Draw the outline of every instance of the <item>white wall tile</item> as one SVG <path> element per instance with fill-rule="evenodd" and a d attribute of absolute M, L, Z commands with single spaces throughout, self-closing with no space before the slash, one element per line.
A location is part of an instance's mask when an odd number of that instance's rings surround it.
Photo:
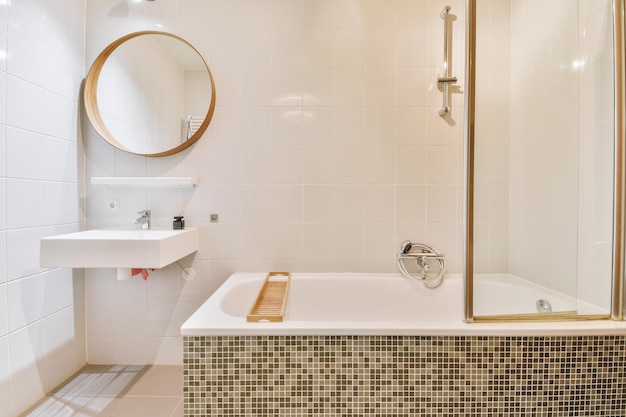
<path fill-rule="evenodd" d="M 77 182 L 77 147 L 75 142 L 60 139 L 46 138 L 43 144 L 43 179 L 53 181 Z"/>
<path fill-rule="evenodd" d="M 43 93 L 41 89 L 30 83 L 22 80 L 14 76 L 7 76 L 6 100 L 12 104 L 7 107 L 6 118 L 7 125 L 35 132 L 41 132 L 43 125 Z"/>
<path fill-rule="evenodd" d="M 428 83 L 427 74 L 427 70 L 419 68 L 398 68 L 397 71 L 396 94 L 396 104 L 401 107 L 412 106 L 428 106 L 428 96 L 427 89 Z"/>
<path fill-rule="evenodd" d="M 45 92 L 43 99 L 43 133 L 54 137 L 71 141 L 76 142 L 78 123 L 77 117 L 78 111 L 76 102 L 56 94 Z"/>
<path fill-rule="evenodd" d="M 0 178 L 0 230 L 6 229 L 6 181 L 4 178 Z M 4 271 L 1 266 L 6 264 L 4 262 L 7 259 L 4 257 L 0 253 L 0 278 Z M 2 242 L 0 245 L 4 245 Z M 0 281 L 2 281 L 1 277 Z M 1 240 L 4 241 L 4 239 Z"/>
<path fill-rule="evenodd" d="M 395 176 L 396 153 L 394 147 L 366 147 L 365 152 L 365 181 L 368 183 L 373 183 L 394 184 Z"/>
<path fill-rule="evenodd" d="M 7 95 L 7 75 L 4 71 L 0 73 L 0 92 L 5 98 Z M 0 123 L 5 123 L 7 115 L 7 105 L 5 100 L 0 103 Z"/>
<path fill-rule="evenodd" d="M 362 107 L 335 107 L 334 112 L 335 121 L 334 124 L 334 137 L 333 142 L 335 146 L 360 146 L 364 143 L 366 122 L 365 117 L 366 115 Z"/>
<path fill-rule="evenodd" d="M 364 255 L 366 260 L 371 261 L 383 261 L 389 258 L 390 255 L 397 250 L 393 247 L 394 231 L 394 226 L 390 223 L 370 223 L 365 226 L 364 243 Z"/>
<path fill-rule="evenodd" d="M 396 145 L 409 145 L 413 146 L 420 145 L 424 145 L 428 143 L 429 125 L 428 113 L 426 107 L 398 107 L 396 110 Z"/>
<path fill-rule="evenodd" d="M 142 330 L 148 324 L 147 319 L 147 300 L 144 298 L 119 298 L 115 305 L 115 312 L 116 336 L 126 337 L 130 337 L 142 334 Z"/>
<path fill-rule="evenodd" d="M 43 308 L 45 316 L 61 310 L 71 306 L 73 302 L 73 286 L 72 269 L 64 268 L 58 268 L 43 273 L 43 291 L 44 303 Z"/>
<path fill-rule="evenodd" d="M 156 338 L 146 338 L 146 347 L 148 363 L 171 364 L 180 364 L 183 360 L 183 345 L 181 337 L 158 337 Z"/>
<path fill-rule="evenodd" d="M 55 313 L 45 318 L 44 323 L 44 343 L 46 356 L 50 358 L 56 356 L 73 344 L 75 336 L 74 333 L 74 315 L 71 307 L 66 307 L 66 308 Z"/>
<path fill-rule="evenodd" d="M 406 28 L 404 29 L 398 29 L 398 32 L 396 40 L 396 62 L 398 67 L 427 67 L 427 45 L 428 39 L 426 30 L 417 28 Z"/>
<path fill-rule="evenodd" d="M 285 147 L 277 147 L 272 150 L 271 159 L 271 182 L 274 184 L 300 184 L 302 181 L 302 147 Z"/>
<path fill-rule="evenodd" d="M 71 340 L 70 343 L 65 344 L 60 350 L 56 351 L 54 356 L 48 358 L 45 367 L 45 372 L 44 389 L 48 392 L 60 386 L 63 382 L 67 380 L 67 374 L 76 372 L 76 364 L 80 360 L 75 353 L 74 345 Z M 84 360 L 81 364 L 85 364 Z"/>
<path fill-rule="evenodd" d="M 428 148 L 423 146 L 408 146 L 406 147 L 397 147 L 396 150 L 395 180 L 397 184 L 427 184 L 427 156 Z"/>
<path fill-rule="evenodd" d="M 351 223 L 343 222 L 334 224 L 334 241 L 333 256 L 335 261 L 349 261 L 351 266 L 357 265 L 354 261 L 362 262 L 364 253 L 364 243 L 365 233 L 363 223 Z M 361 271 L 361 267 L 357 267 L 353 271 L 357 272 Z"/>
<path fill-rule="evenodd" d="M 336 67 L 363 67 L 365 60 L 365 44 L 364 29 L 338 29 L 334 31 L 335 36 L 333 41 L 334 49 L 334 61 Z"/>
<path fill-rule="evenodd" d="M 396 108 L 392 107 L 375 107 L 373 108 L 366 108 L 365 115 L 365 144 L 371 146 L 391 146 L 395 144 L 398 131 L 396 123 Z"/>
<path fill-rule="evenodd" d="M 43 322 L 39 321 L 9 334 L 9 361 L 12 381 L 15 381 L 24 376 L 38 367 L 45 356 L 44 345 L 44 329 Z"/>
<path fill-rule="evenodd" d="M 272 43 L 274 47 L 272 50 L 272 65 L 278 68 L 297 68 L 302 67 L 306 51 L 303 45 L 305 36 L 305 32 L 303 27 L 277 27 L 272 30 Z"/>
<path fill-rule="evenodd" d="M 115 349 L 116 355 L 113 363 L 125 365 L 143 365 L 147 363 L 147 342 L 145 337 L 119 337 L 115 339 Z"/>
<path fill-rule="evenodd" d="M 271 105 L 273 97 L 271 88 L 272 84 L 271 80 L 272 72 L 266 68 L 243 68 L 241 74 L 241 106 L 262 106 Z"/>
<path fill-rule="evenodd" d="M 271 217 L 273 222 L 300 222 L 302 219 L 302 186 L 286 184 L 284 185 L 279 184 L 271 186 Z"/>
<path fill-rule="evenodd" d="M 333 84 L 335 87 L 335 106 L 361 106 L 365 104 L 365 73 L 363 69 L 357 68 L 336 68 L 334 72 L 334 79 Z"/>
<path fill-rule="evenodd" d="M 333 250 L 333 225 L 329 223 L 304 223 L 302 227 L 302 255 L 303 259 L 312 260 L 327 260 L 332 258 Z"/>
<path fill-rule="evenodd" d="M 25 276 L 41 272 L 39 265 L 39 241 L 44 235 L 42 229 L 20 229 L 6 232 L 6 249 L 7 279 L 10 281 Z"/>
<path fill-rule="evenodd" d="M 265 28 L 245 26 L 239 32 L 240 39 L 241 65 L 244 67 L 271 67 L 272 33 Z"/>
<path fill-rule="evenodd" d="M 7 7 L 2 7 L 2 13 L 6 15 L 0 16 L 0 71 L 6 72 L 7 56 L 8 58 L 7 50 L 8 26 L 6 12 Z"/>
<path fill-rule="evenodd" d="M 208 61 L 212 68 L 227 67 L 238 67 L 240 63 L 240 55 L 239 51 L 241 42 L 241 38 L 239 30 L 235 27 L 220 27 L 212 26 L 209 30 L 210 35 L 208 37 L 209 48 Z"/>
<path fill-rule="evenodd" d="M 241 256 L 254 260 L 267 260 L 271 259 L 271 228 L 269 222 L 256 222 L 254 223 L 243 223 L 241 229 Z M 208 283 L 209 279 L 208 273 L 201 278 Z"/>
<path fill-rule="evenodd" d="M 400 185 L 396 187 L 396 220 L 401 223 L 426 223 L 426 218 L 427 190 L 427 186 L 423 185 Z"/>
<path fill-rule="evenodd" d="M 8 297 L 8 308 L 9 330 L 11 332 L 35 322 L 44 316 L 44 295 L 43 274 L 39 274 L 12 281 L 8 285 L 7 291 Z"/>
<path fill-rule="evenodd" d="M 395 218 L 395 187 L 390 184 L 373 184 L 366 186 L 365 205 L 365 218 L 366 222 L 371 223 L 383 222 L 393 224 L 390 220 Z"/>
<path fill-rule="evenodd" d="M 302 198 L 303 204 L 303 222 L 332 222 L 333 218 L 333 185 L 305 185 L 303 188 L 303 194 Z"/>
<path fill-rule="evenodd" d="M 462 161 L 456 157 L 460 156 L 458 147 L 440 146 L 438 147 L 434 146 L 428 148 L 427 163 L 427 182 L 430 184 L 456 184 L 459 180 L 458 172 L 462 166 Z"/>
<path fill-rule="evenodd" d="M 1 301 L 0 308 L 0 338 L 4 338 L 9 332 L 8 327 L 8 313 L 9 309 L 8 304 L 8 287 L 6 283 L 0 283 L 0 303 Z"/>
<path fill-rule="evenodd" d="M 302 90 L 303 98 L 302 105 L 314 107 L 321 106 L 332 106 L 334 98 L 333 70 L 329 68 L 304 68 L 302 71 Z M 302 122 L 306 123 L 306 120 Z"/>
<path fill-rule="evenodd" d="M 43 215 L 45 204 L 43 195 L 44 189 L 42 182 L 29 180 L 16 180 L 8 179 L 6 183 L 7 207 L 7 226 L 9 229 L 39 226 L 43 224 Z"/>
<path fill-rule="evenodd" d="M 271 141 L 274 146 L 297 146 L 301 144 L 302 138 L 302 107 L 274 107 L 272 111 L 272 118 Z"/>
<path fill-rule="evenodd" d="M 46 182 L 43 188 L 43 200 L 45 203 L 45 210 L 43 210 L 43 224 L 47 225 L 62 224 L 75 222 L 78 217 L 78 194 L 77 185 L 74 183 Z"/>
<path fill-rule="evenodd" d="M 14 415 L 18 414 L 32 405 L 45 394 L 43 368 L 39 368 L 30 372 L 12 384 L 11 397 L 12 408 L 10 412 Z"/>
<path fill-rule="evenodd" d="M 116 322 L 115 318 L 117 309 L 117 303 L 115 299 L 88 299 L 86 305 L 86 313 L 87 335 L 89 338 L 96 337 L 104 338 L 116 336 Z M 91 360 L 91 351 L 90 353 L 90 362 Z"/>
<path fill-rule="evenodd" d="M 0 336 L 0 390 L 10 386 L 10 377 L 9 354 L 9 348 L 8 337 L 5 335 Z M 10 403 L 3 402 L 3 404 L 8 404 Z"/>
<path fill-rule="evenodd" d="M 334 218 L 335 222 L 363 222 L 365 218 L 365 187 L 362 185 L 336 185 L 334 189 L 334 200 L 335 204 L 334 209 Z"/>
<path fill-rule="evenodd" d="M 303 237 L 301 224 L 297 223 L 275 223 L 271 225 L 272 253 L 272 258 L 279 260 L 297 260 L 302 258 L 302 241 Z"/>
<path fill-rule="evenodd" d="M 239 105 L 240 101 L 240 71 L 232 68 L 224 68 L 219 67 L 211 69 L 215 84 L 220 86 L 219 94 L 216 94 L 216 106 L 232 106 Z"/>
<path fill-rule="evenodd" d="M 272 126 L 271 121 L 271 109 L 263 107 L 241 107 L 241 120 L 245 120 L 245 123 L 237 123 L 241 128 L 241 145 L 260 146 L 266 146 L 270 144 L 271 136 L 271 130 Z M 210 126 L 214 126 L 212 122 Z"/>
<path fill-rule="evenodd" d="M 20 26 L 10 25 L 8 36 L 8 49 L 7 72 L 12 75 L 30 83 L 40 86 L 43 84 L 43 52 L 44 46 L 42 41 L 34 34 L 26 32 Z"/>
<path fill-rule="evenodd" d="M 20 28 L 25 31 L 42 40 L 45 13 L 42 0 L 36 0 L 29 2 L 22 2 L 10 5 L 10 24 Z"/>
<path fill-rule="evenodd" d="M 97 268 L 90 268 L 85 271 L 85 296 L 88 300 L 94 298 L 111 298 L 115 297 L 115 284 L 116 282 L 113 278 L 113 269 Z"/>
<path fill-rule="evenodd" d="M 43 145 L 44 141 L 42 135 L 31 131 L 9 127 L 6 129 L 6 174 L 8 177 L 24 179 L 41 179 L 43 176 Z"/>
<path fill-rule="evenodd" d="M 390 107 L 394 105 L 396 101 L 395 91 L 396 79 L 396 71 L 392 68 L 367 68 L 365 75 L 365 101 L 367 106 L 385 106 Z"/>
<path fill-rule="evenodd" d="M 302 59 L 302 67 L 331 67 L 334 61 L 333 50 L 327 46 L 332 45 L 333 37 L 333 33 L 326 28 L 310 28 L 302 39 L 302 50 L 303 54 Z M 312 0 L 304 0 L 309 2 Z"/>
<path fill-rule="evenodd" d="M 364 182 L 365 178 L 365 150 L 360 147 L 335 147 L 334 152 L 334 175 L 335 183 L 342 184 L 359 184 Z"/>
<path fill-rule="evenodd" d="M 269 222 L 271 218 L 271 185 L 242 185 L 241 190 L 241 217 L 242 221 L 251 222 Z"/>
<path fill-rule="evenodd" d="M 87 337 L 87 344 L 89 347 L 89 364 L 119 364 L 116 355 L 116 343 L 117 339 L 111 335 L 113 337 Z"/>

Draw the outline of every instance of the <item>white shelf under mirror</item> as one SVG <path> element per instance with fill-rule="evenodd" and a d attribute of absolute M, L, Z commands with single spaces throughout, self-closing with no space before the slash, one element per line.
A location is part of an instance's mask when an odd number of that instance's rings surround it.
<path fill-rule="evenodd" d="M 196 186 L 199 181 L 197 177 L 91 177 L 91 184 L 96 185 L 104 185 L 112 187 L 150 188 L 172 188 L 176 187 L 181 188 L 190 188 Z"/>

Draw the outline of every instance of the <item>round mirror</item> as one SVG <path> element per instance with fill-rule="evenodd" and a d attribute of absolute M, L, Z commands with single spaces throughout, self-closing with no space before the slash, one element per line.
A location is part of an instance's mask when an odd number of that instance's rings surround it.
<path fill-rule="evenodd" d="M 206 63 L 198 51 L 182 38 L 168 33 L 152 31 L 144 31 L 130 34 L 118 39 L 103 50 L 93 63 L 85 81 L 84 98 L 87 115 L 98 134 L 115 147 L 131 153 L 147 156 L 164 156 L 177 153 L 195 143 L 207 129 L 215 108 L 215 87 L 213 78 Z"/>

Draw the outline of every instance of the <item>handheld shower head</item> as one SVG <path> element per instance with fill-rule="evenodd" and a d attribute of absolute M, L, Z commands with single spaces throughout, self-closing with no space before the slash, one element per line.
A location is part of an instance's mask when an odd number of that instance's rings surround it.
<path fill-rule="evenodd" d="M 406 254 L 409 253 L 412 248 L 413 244 L 410 241 L 406 240 L 401 243 L 400 249 L 402 254 Z"/>

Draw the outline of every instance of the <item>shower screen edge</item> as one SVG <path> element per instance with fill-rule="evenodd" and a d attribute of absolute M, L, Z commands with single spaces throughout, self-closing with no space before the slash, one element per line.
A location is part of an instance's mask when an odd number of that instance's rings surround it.
<path fill-rule="evenodd" d="M 473 243 L 474 237 L 474 165 L 475 89 L 476 25 L 475 15 L 476 11 L 476 0 L 466 0 L 466 37 L 465 86 L 464 159 L 464 169 L 465 175 L 463 204 L 464 242 L 464 293 L 463 320 L 469 323 L 474 321 L 473 302 L 473 269 L 474 247 Z"/>
<path fill-rule="evenodd" d="M 624 20 L 625 0 L 613 0 L 614 34 L 614 49 L 615 93 L 614 101 L 615 113 L 615 150 L 614 173 L 615 182 L 614 187 L 614 241 L 611 316 L 612 320 L 622 320 L 626 314 L 624 310 L 624 269 L 624 243 L 625 239 L 624 222 L 624 205 L 625 187 L 624 172 L 626 128 L 625 123 L 626 118 L 624 101 L 626 96 L 625 87 L 625 48 L 625 24 Z"/>

